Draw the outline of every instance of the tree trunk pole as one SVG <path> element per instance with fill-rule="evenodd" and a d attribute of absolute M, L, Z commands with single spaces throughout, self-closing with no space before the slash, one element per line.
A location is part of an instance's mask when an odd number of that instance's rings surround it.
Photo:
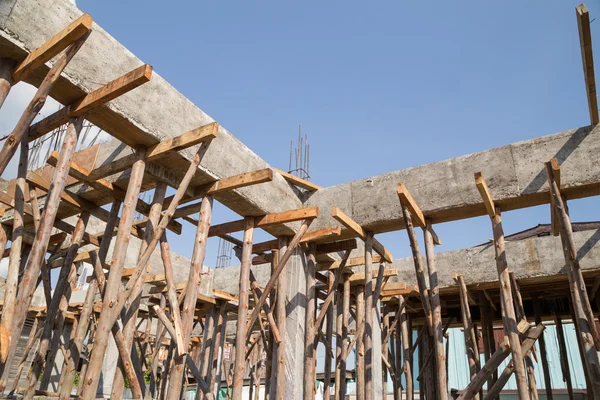
<path fill-rule="evenodd" d="M 277 372 L 276 379 L 275 393 L 274 400 L 285 400 L 286 396 L 286 385 L 287 381 L 286 362 L 286 356 L 287 330 L 286 321 L 287 315 L 286 311 L 287 297 L 287 273 L 281 273 L 277 279 L 277 299 L 275 307 L 275 311 L 278 327 L 280 334 L 280 344 L 275 344 L 276 350 L 276 370 Z M 287 237 L 280 237 L 278 240 L 279 251 L 273 253 L 273 258 L 278 257 L 277 265 L 274 265 L 274 270 L 277 270 L 282 257 L 287 251 L 288 241 Z"/>
<path fill-rule="evenodd" d="M 364 285 L 356 285 L 356 316 L 355 325 L 356 333 L 355 331 L 356 349 L 356 366 L 355 370 L 356 384 L 356 400 L 365 400 L 365 357 L 364 337 L 358 328 L 361 323 L 364 328 L 365 320 L 365 289 Z"/>
<path fill-rule="evenodd" d="M 191 263 L 188 283 L 186 289 L 181 316 L 183 327 L 183 344 L 185 349 L 188 348 L 193 327 L 194 316 L 197 300 L 198 291 L 200 287 L 202 270 L 206 252 L 206 246 L 210 225 L 212 213 L 213 200 L 212 196 L 205 196 L 202 201 L 200 209 L 200 217 L 197 229 Z M 178 398 L 182 390 L 182 380 L 184 376 L 185 368 L 185 355 L 176 354 L 174 356 L 174 361 L 170 372 L 168 394 L 168 398 Z"/>
<path fill-rule="evenodd" d="M 411 358 L 412 360 L 412 330 L 409 326 L 409 316 L 406 311 L 405 304 L 405 300 L 404 296 L 398 296 L 399 302 L 400 324 L 402 335 L 403 357 L 403 369 L 406 381 L 406 400 L 414 400 L 414 390 Z"/>
<path fill-rule="evenodd" d="M 53 295 L 51 304 L 49 305 L 42 335 L 34 360 L 32 367 L 32 372 L 28 388 L 24 395 L 25 399 L 29 400 L 33 399 L 35 388 L 45 363 L 53 364 L 53 357 L 47 357 L 52 335 L 61 335 L 65 317 L 64 314 L 67 310 L 72 290 L 71 284 L 76 281 L 77 275 L 77 271 L 74 261 L 83 237 L 90 215 L 86 212 L 82 212 L 75 226 L 72 237 L 70 246 L 64 259 Z M 52 372 L 47 369 L 45 375 Z"/>
<path fill-rule="evenodd" d="M 523 354 L 517 326 L 514 303 L 512 295 L 508 264 L 505 251 L 504 236 L 501 217 L 500 210 L 496 208 L 496 213 L 492 219 L 492 224 L 497 267 L 499 279 L 501 303 L 503 316 L 504 329 L 509 339 L 514 366 L 517 385 L 518 393 L 520 399 L 528 399 L 529 395 L 525 369 L 523 361 Z"/>
<path fill-rule="evenodd" d="M 365 242 L 365 258 L 364 271 L 365 277 L 364 282 L 365 292 L 365 307 L 365 327 L 363 336 L 364 354 L 364 364 L 365 400 L 373 400 L 373 345 L 372 341 L 373 329 L 373 295 L 372 266 L 372 252 L 373 232 L 367 232 L 367 236 Z"/>
<path fill-rule="evenodd" d="M 345 399 L 346 387 L 346 356 L 345 351 L 348 345 L 347 332 L 348 320 L 346 310 L 346 305 L 349 312 L 350 290 L 350 282 L 346 275 L 344 278 L 343 290 L 338 290 L 336 297 L 337 314 L 336 325 L 336 349 L 335 400 L 341 400 Z M 348 291 L 348 297 L 346 301 L 346 288 Z"/>
<path fill-rule="evenodd" d="M 17 291 L 23 246 L 24 222 L 24 214 L 26 181 L 28 158 L 28 134 L 25 133 L 21 142 L 20 151 L 20 159 L 18 169 L 18 175 L 15 184 L 12 233 L 11 244 L 8 269 L 5 284 L 4 301 L 0 323 L 0 363 L 5 363 L 8 357 L 11 343 L 11 332 L 16 303 Z"/>
<path fill-rule="evenodd" d="M 574 395 L 568 358 L 568 354 L 566 342 L 563 327 L 562 320 L 559 315 L 555 312 L 554 317 L 556 326 L 557 336 L 559 346 L 561 369 L 562 369 L 563 379 L 567 387 L 568 396 L 570 400 L 574 400 Z"/>
<path fill-rule="evenodd" d="M 138 312 L 141 302 L 141 297 L 144 280 L 147 270 L 134 286 L 131 295 L 134 299 L 127 308 L 121 312 L 123 327 L 123 335 L 125 339 L 125 345 L 128 347 L 133 347 L 134 335 L 136 329 L 135 325 L 137 321 Z M 167 187 L 164 182 L 158 182 L 155 189 L 152 202 L 144 230 L 144 236 L 141 242 L 138 261 L 152 238 L 155 228 L 159 222 Z M 121 368 L 116 368 L 114 373 L 111 398 L 123 398 L 124 382 L 124 376 Z M 142 371 L 136 370 L 138 374 Z M 143 375 L 142 378 L 141 382 L 143 382 Z"/>
<path fill-rule="evenodd" d="M 247 335 L 246 328 L 247 321 L 250 272 L 252 261 L 252 247 L 254 231 L 254 217 L 247 217 L 245 220 L 245 228 L 240 269 L 239 296 L 239 301 L 236 333 L 235 356 L 235 364 L 233 382 L 233 389 L 232 400 L 241 400 L 246 366 L 245 360 L 246 350 L 245 344 Z"/>
<path fill-rule="evenodd" d="M 115 310 L 115 306 L 118 301 L 120 291 L 122 287 L 121 278 L 131 234 L 132 223 L 145 169 L 145 157 L 146 151 L 145 147 L 139 146 L 136 150 L 136 161 L 133 165 L 125 199 L 123 205 L 109 274 L 105 286 L 102 304 L 102 310 L 100 314 L 94 344 L 85 378 L 82 383 L 84 387 L 82 394 L 83 399 L 90 400 L 95 398 L 97 388 L 100 376 L 100 371 L 108 343 L 110 333 L 121 310 Z"/>
<path fill-rule="evenodd" d="M 468 363 L 469 361 L 470 378 L 472 379 L 476 376 L 480 369 L 480 360 L 475 329 L 471 318 L 470 305 L 469 307 L 467 287 L 464 282 L 462 275 L 458 275 L 457 279 L 459 287 L 462 320 L 463 324 L 465 344 L 467 351 Z M 473 398 L 477 400 L 481 397 L 476 393 Z"/>
<path fill-rule="evenodd" d="M 424 229 L 424 237 L 429 278 L 431 299 L 432 317 L 434 348 L 436 359 L 435 363 L 437 382 L 437 400 L 447 400 L 448 396 L 445 361 L 446 356 L 444 351 L 443 330 L 443 324 L 441 314 L 441 304 L 438 283 L 438 276 L 436 266 L 435 251 L 431 222 L 428 218 L 426 229 Z"/>
<path fill-rule="evenodd" d="M 37 281 L 46 252 L 53 227 L 54 222 L 60 203 L 60 197 L 65 187 L 69 167 L 83 122 L 83 116 L 70 121 L 67 128 L 58 161 L 54 171 L 51 187 L 47 195 L 46 203 L 31 251 L 27 262 L 20 288 L 17 294 L 15 311 L 13 319 L 11 337 L 20 337 Z M 12 345 L 5 363 L 0 363 L 0 374 L 2 378 L 0 384 L 0 392 L 6 387 L 6 379 L 4 375 L 4 370 L 12 361 L 14 351 Z"/>
<path fill-rule="evenodd" d="M 205 382 L 210 382 L 210 372 L 212 372 L 210 360 L 212 360 L 215 345 L 214 342 L 215 330 L 218 311 L 216 307 L 212 307 L 210 311 L 207 313 L 205 325 L 206 340 L 203 339 L 201 355 L 202 359 L 200 371 Z M 199 398 L 204 400 L 204 394 L 200 393 Z M 198 385 L 197 392 L 200 392 L 200 387 Z"/>
<path fill-rule="evenodd" d="M 309 249 L 307 254 L 306 271 L 306 294 L 307 302 L 305 318 L 305 347 L 304 370 L 304 400 L 313 400 L 316 392 L 316 349 L 318 342 L 317 328 L 315 325 L 317 296 L 316 295 L 316 243 L 310 243 Z"/>
<path fill-rule="evenodd" d="M 33 98 L 21 116 L 17 124 L 4 143 L 0 155 L 0 175 L 2 175 L 6 167 L 13 156 L 17 147 L 21 142 L 29 127 L 42 108 L 52 88 L 60 76 L 65 67 L 81 47 L 88 35 L 86 35 L 68 47 L 58 58 L 42 82 Z"/>
<path fill-rule="evenodd" d="M 7 97 L 13 84 L 12 74 L 16 65 L 16 61 L 12 59 L 3 57 L 0 60 L 0 110 Z"/>
<path fill-rule="evenodd" d="M 544 375 L 545 388 L 546 398 L 548 400 L 553 400 L 552 385 L 551 378 L 547 356 L 547 353 L 544 333 L 542 333 L 538 340 L 540 351 L 541 358 L 542 362 L 541 362 Z M 542 305 L 538 294 L 532 294 L 534 313 L 535 321 L 536 325 L 542 324 Z"/>
<path fill-rule="evenodd" d="M 213 391 L 213 397 L 218 399 L 218 393 L 220 388 L 222 375 L 223 372 L 221 367 L 222 363 L 227 321 L 227 304 L 223 302 L 219 310 L 217 324 L 217 329 L 215 337 L 215 346 L 217 346 L 213 354 L 213 358 L 212 373 L 210 382 L 210 386 Z"/>
<path fill-rule="evenodd" d="M 492 356 L 495 351 L 493 332 L 493 321 L 494 317 L 490 305 L 489 301 L 483 292 L 479 291 L 478 294 L 479 304 L 481 319 L 485 359 L 486 364 Z M 491 389 L 497 377 L 497 368 L 489 376 L 487 382 L 487 390 Z"/>
<path fill-rule="evenodd" d="M 325 349 L 324 382 L 325 391 L 324 396 L 324 400 L 330 400 L 331 373 L 332 353 L 333 349 Z M 333 335 L 333 331 L 334 309 L 332 305 L 327 309 L 326 324 L 326 332 L 327 346 L 331 346 Z M 329 292 L 333 291 L 337 291 L 337 289 L 334 285 L 334 273 L 329 270 L 328 279 L 328 288 Z"/>

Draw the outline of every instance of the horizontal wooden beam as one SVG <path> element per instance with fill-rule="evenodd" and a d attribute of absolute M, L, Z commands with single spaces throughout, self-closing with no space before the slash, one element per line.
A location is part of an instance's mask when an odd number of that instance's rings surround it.
<path fill-rule="evenodd" d="M 125 200 L 126 191 L 114 185 L 105 179 L 93 180 L 89 178 L 90 171 L 86 168 L 73 161 L 72 161 L 68 172 L 70 176 L 80 181 L 97 190 L 109 193 L 112 198 L 117 199 L 121 201 Z M 149 216 L 151 205 L 138 198 L 136 205 L 136 211 L 146 216 Z M 180 223 L 172 219 L 167 226 L 168 229 L 179 235 L 182 231 L 182 227 Z M 58 161 L 59 153 L 55 151 L 52 152 L 47 161 L 49 165 L 56 166 Z"/>
<path fill-rule="evenodd" d="M 415 224 L 424 229 L 426 227 L 426 223 L 425 218 L 417 203 L 413 198 L 408 189 L 404 183 L 399 183 L 397 187 L 397 194 L 399 199 L 401 203 L 408 208 Z"/>
<path fill-rule="evenodd" d="M 68 122 L 70 118 L 83 115 L 92 109 L 101 106 L 125 93 L 136 88 L 150 80 L 152 75 L 152 67 L 146 64 L 106 84 L 84 96 L 80 99 L 52 114 L 31 126 L 29 130 L 29 140 L 30 142 L 59 127 Z"/>
<path fill-rule="evenodd" d="M 271 182 L 273 179 L 273 171 L 270 167 L 265 169 L 257 170 L 223 178 L 217 181 L 195 187 L 192 196 L 186 196 L 180 201 L 180 205 L 192 201 L 200 199 L 208 195 L 215 195 L 224 192 L 261 183 Z M 163 204 L 163 209 L 167 209 L 173 198 L 172 196 L 166 198 Z"/>
<path fill-rule="evenodd" d="M 584 4 L 576 5 L 576 14 L 578 26 L 583 67 L 589 111 L 591 124 L 594 125 L 598 124 L 599 118 L 594 68 L 592 43 L 589 12 Z"/>
<path fill-rule="evenodd" d="M 364 283 L 365 277 L 365 271 L 358 271 L 360 272 L 355 272 L 349 276 L 349 280 L 351 284 L 359 282 L 360 283 Z M 397 268 L 385 268 L 383 272 L 383 277 L 389 277 L 397 275 Z M 372 270 L 372 277 L 377 278 L 379 274 L 379 269 L 377 268 Z"/>
<path fill-rule="evenodd" d="M 482 198 L 487 213 L 492 219 L 496 214 L 496 210 L 494 202 L 486 182 L 481 172 L 474 173 L 474 175 L 477 188 Z"/>
<path fill-rule="evenodd" d="M 354 235 L 360 237 L 364 241 L 367 237 L 367 231 L 364 229 L 357 223 L 344 213 L 339 208 L 334 206 L 332 209 L 332 215 L 334 219 L 335 219 L 351 231 L 352 231 Z M 393 262 L 393 258 L 391 254 L 377 239 L 373 238 L 372 244 L 373 248 L 376 252 L 382 256 L 385 261 L 390 263 Z"/>
<path fill-rule="evenodd" d="M 333 253 L 356 249 L 357 247 L 356 239 L 349 239 L 345 240 L 336 242 L 326 243 L 317 244 L 316 249 L 316 254 L 322 254 Z"/>
<path fill-rule="evenodd" d="M 287 181 L 293 185 L 301 188 L 306 190 L 310 192 L 317 191 L 323 188 L 319 186 L 299 177 L 298 177 L 279 169 L 275 170 Z"/>
<path fill-rule="evenodd" d="M 553 204 L 553 197 L 551 196 L 551 225 L 553 236 L 559 236 L 560 232 L 560 227 L 558 223 L 558 217 L 557 213 Z M 555 181 L 560 192 L 561 187 L 560 184 L 560 166 L 556 158 L 552 158 L 550 162 L 550 166 L 552 170 L 554 175 Z"/>
<path fill-rule="evenodd" d="M 14 83 L 24 80 L 35 70 L 53 58 L 69 46 L 74 43 L 86 34 L 91 31 L 93 20 L 89 14 L 84 14 L 74 21 L 43 44 L 32 52 L 21 62 L 17 65 L 12 75 Z"/>
<path fill-rule="evenodd" d="M 254 228 L 263 228 L 274 225 L 309 219 L 313 219 L 318 217 L 318 207 L 313 207 L 309 208 L 304 208 L 259 216 L 254 218 Z M 223 235 L 244 230 L 244 219 L 211 226 L 209 232 L 209 237 Z"/>
<path fill-rule="evenodd" d="M 318 243 L 322 241 L 327 241 L 327 239 L 334 239 L 340 236 L 341 232 L 341 227 L 337 226 L 338 227 L 331 227 L 318 229 L 314 231 L 307 232 L 300 241 L 300 243 L 305 243 L 314 241 Z M 278 248 L 278 240 L 277 239 L 254 244 L 252 250 L 254 254 L 258 254 Z M 238 240 L 238 243 L 233 243 L 238 246 L 242 246 L 242 242 Z"/>
<path fill-rule="evenodd" d="M 172 138 L 149 147 L 146 153 L 146 162 L 156 161 L 170 152 L 184 149 L 214 139 L 217 135 L 219 127 L 218 123 L 214 122 L 187 132 L 179 136 Z M 130 169 L 137 159 L 134 153 L 104 165 L 92 170 L 88 178 L 96 180 Z"/>
<path fill-rule="evenodd" d="M 337 260 L 332 262 L 322 262 L 317 265 L 317 269 L 321 271 L 331 269 L 335 269 L 339 268 L 341 264 L 341 260 Z M 364 266 L 365 260 L 364 256 L 349 258 L 346 263 L 346 267 Z M 377 254 L 372 255 L 372 263 L 378 263 L 382 262 L 383 258 Z"/>

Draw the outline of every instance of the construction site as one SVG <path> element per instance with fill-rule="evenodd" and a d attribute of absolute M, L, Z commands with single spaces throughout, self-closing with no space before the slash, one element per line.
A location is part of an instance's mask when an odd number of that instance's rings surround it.
<path fill-rule="evenodd" d="M 570 221 L 577 200 L 600 195 L 600 134 L 589 11 L 583 3 L 565 17 L 578 31 L 582 65 L 581 96 L 587 98 L 590 124 L 558 133 L 536 132 L 537 137 L 487 150 L 327 187 L 321 187 L 311 179 L 309 138 L 298 132 L 298 148 L 290 148 L 289 169 L 271 166 L 177 90 L 69 0 L 1 0 L 0 5 L 0 108 L 9 106 L 11 90 L 20 82 L 31 85 L 33 96 L 13 127 L 0 135 L 0 259 L 7 272 L 0 277 L 0 398 L 51 399 L 300 399 L 305 400 L 600 399 L 600 221 L 588 213 L 589 221 Z M 480 217 L 489 219 L 489 232 L 477 246 L 442 252 L 441 224 Z M 503 214 L 540 206 L 546 207 L 548 222 L 517 232 L 503 228 Z M 394 231 L 406 238 L 411 257 L 394 257 L 388 235 Z M 229 220 L 215 220 L 213 210 L 218 203 L 238 216 Z M 216 268 L 207 257 L 209 239 L 218 240 Z M 189 245 L 191 258 L 171 250 L 175 242 Z M 56 112 L 39 114 L 48 99 L 61 105 Z M 15 178 L 7 173 L 9 163 L 17 164 Z M 98 131 L 109 139 L 99 142 Z"/>

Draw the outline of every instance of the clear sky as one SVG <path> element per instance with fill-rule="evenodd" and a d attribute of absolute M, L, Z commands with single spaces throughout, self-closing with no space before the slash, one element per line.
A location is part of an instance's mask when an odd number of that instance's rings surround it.
<path fill-rule="evenodd" d="M 273 166 L 287 169 L 290 140 L 296 137 L 299 123 L 308 134 L 311 145 L 311 174 L 315 183 L 328 186 L 474 152 L 589 124 L 575 11 L 576 1 L 431 2 L 381 1 L 368 2 L 346 1 L 156 1 L 78 0 L 77 5 L 143 61 L 152 65 L 158 73 Z M 439 225 L 437 229 L 444 243 L 440 251 L 467 247 L 484 242 L 492 235 L 488 218 Z M 507 234 L 550 221 L 548 205 L 504 214 Z M 571 202 L 573 220 L 598 220 L 595 198 Z M 410 255 L 404 231 L 381 235 L 382 242 L 397 256 Z M 189 255 L 191 239 L 172 242 L 175 251 Z M 220 208 L 215 217 L 217 224 L 236 217 Z M 600 38 L 597 20 L 591 26 L 597 55 Z M 210 249 L 205 263 L 215 265 L 216 249 Z M 588 3 L 592 17 L 600 15 L 600 5 Z M 184 235 L 194 235 L 190 225 Z"/>

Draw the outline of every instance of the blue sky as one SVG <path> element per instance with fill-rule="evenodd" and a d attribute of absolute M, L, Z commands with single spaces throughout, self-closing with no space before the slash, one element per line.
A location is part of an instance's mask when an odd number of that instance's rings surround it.
<path fill-rule="evenodd" d="M 328 186 L 474 152 L 589 124 L 575 12 L 576 1 L 485 2 L 315 1 L 191 1 L 163 2 L 155 1 L 77 0 L 78 7 L 92 15 L 96 22 L 211 116 L 273 166 L 284 169 L 288 167 L 289 142 L 296 137 L 299 123 L 308 134 L 311 145 L 311 170 L 314 183 Z M 440 252 L 479 244 L 492 235 L 489 221 L 486 217 L 439 225 L 436 229 L 444 242 Z M 549 221 L 548 206 L 505 213 L 505 229 L 507 234 Z M 403 231 L 381 235 L 382 242 L 398 257 L 411 254 Z M 572 220 L 596 220 L 595 198 L 571 202 Z M 171 240 L 174 250 L 189 256 L 191 240 Z M 217 224 L 237 217 L 219 206 L 214 214 Z M 216 241 L 207 254 L 206 264 L 215 265 Z M 600 7 L 593 3 L 588 4 L 592 18 L 600 14 Z M 185 236 L 194 234 L 194 229 L 186 223 Z M 598 32 L 598 22 L 593 22 L 592 35 Z M 596 54 L 600 37 L 596 34 Z"/>

